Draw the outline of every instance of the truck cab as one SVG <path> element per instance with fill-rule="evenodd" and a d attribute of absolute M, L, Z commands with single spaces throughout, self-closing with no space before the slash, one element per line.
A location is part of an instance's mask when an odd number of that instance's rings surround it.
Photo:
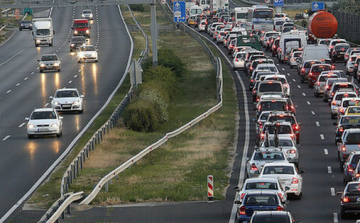
<path fill-rule="evenodd" d="M 33 29 L 32 31 L 33 39 L 35 43 L 35 47 L 37 47 L 41 45 L 46 45 L 53 46 L 53 40 L 55 32 L 53 29 L 52 18 L 33 18 L 32 21 Z"/>
<path fill-rule="evenodd" d="M 73 35 L 76 36 L 82 36 L 90 38 L 90 30 L 91 26 L 89 25 L 89 21 L 86 19 L 75 19 L 73 23 L 72 30 L 73 28 Z"/>

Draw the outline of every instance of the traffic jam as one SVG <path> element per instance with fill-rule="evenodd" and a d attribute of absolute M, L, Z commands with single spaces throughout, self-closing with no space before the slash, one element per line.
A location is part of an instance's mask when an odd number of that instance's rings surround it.
<path fill-rule="evenodd" d="M 358 94 L 359 88 L 356 82 L 360 81 L 360 48 L 337 36 L 337 20 L 332 14 L 325 10 L 314 12 L 309 15 L 304 13 L 301 18 L 309 22 L 306 29 L 285 13 L 276 13 L 274 9 L 265 5 L 254 5 L 250 7 L 220 8 L 210 10 L 203 0 L 188 8 L 187 25 L 210 39 L 227 53 L 232 63 L 232 69 L 248 80 L 246 88 L 251 92 L 251 100 L 255 114 L 252 119 L 255 128 L 255 145 L 246 160 L 246 179 L 241 187 L 236 187 L 236 221 L 258 223 L 263 222 L 299 222 L 286 208 L 290 201 L 303 199 L 303 177 L 305 173 L 301 168 L 300 148 L 301 138 L 301 125 L 296 115 L 298 107 L 292 100 L 291 82 L 299 88 L 310 88 L 315 100 L 323 101 L 323 106 L 328 114 L 328 118 L 332 120 L 335 131 L 334 144 L 337 148 L 337 157 L 343 179 L 336 179 L 344 183 L 341 190 L 333 192 L 339 201 L 338 211 L 340 219 L 357 219 L 360 212 L 360 100 Z M 288 67 L 292 74 L 286 73 L 279 65 Z M 327 17 L 328 22 L 318 22 Z M 267 221 L 263 219 L 272 219 L 272 221 Z"/>

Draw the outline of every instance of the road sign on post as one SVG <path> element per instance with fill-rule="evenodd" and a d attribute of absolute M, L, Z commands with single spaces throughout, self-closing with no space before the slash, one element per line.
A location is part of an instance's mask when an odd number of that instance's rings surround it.
<path fill-rule="evenodd" d="M 311 6 L 311 10 L 314 11 L 323 10 L 325 9 L 325 5 L 324 2 L 312 2 Z"/>
<path fill-rule="evenodd" d="M 173 10 L 174 22 L 186 22 L 186 6 L 185 1 L 176 1 L 174 2 L 173 3 Z"/>
<path fill-rule="evenodd" d="M 284 0 L 274 0 L 274 7 L 279 7 L 284 6 Z"/>

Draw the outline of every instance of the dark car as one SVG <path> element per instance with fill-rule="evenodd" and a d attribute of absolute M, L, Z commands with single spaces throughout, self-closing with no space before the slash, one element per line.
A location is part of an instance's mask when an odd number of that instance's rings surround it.
<path fill-rule="evenodd" d="M 284 207 L 279 196 L 276 192 L 260 191 L 248 192 L 244 197 L 242 202 L 236 201 L 235 202 L 238 206 L 238 210 L 236 216 L 239 222 L 248 221 L 250 220 L 252 216 L 255 211 L 283 211 Z"/>
<path fill-rule="evenodd" d="M 343 182 L 346 183 L 351 182 L 354 177 L 354 171 L 359 161 L 360 157 L 360 151 L 352 151 L 342 167 L 341 168 L 343 171 Z"/>
<path fill-rule="evenodd" d="M 74 38 L 73 36 L 69 42 L 70 42 L 70 52 L 76 51 L 79 47 L 86 44 L 87 42 L 84 36 L 74 36 Z"/>
<path fill-rule="evenodd" d="M 343 192 L 340 192 L 341 196 L 340 207 L 340 215 L 342 219 L 344 219 L 350 214 L 360 214 L 360 182 L 355 181 L 355 182 L 348 182 Z"/>
<path fill-rule="evenodd" d="M 331 58 L 333 62 L 338 61 L 344 61 L 345 57 L 344 57 L 346 52 L 350 46 L 349 44 L 345 43 L 339 43 L 341 44 L 336 44 L 331 53 Z"/>
<path fill-rule="evenodd" d="M 31 30 L 33 29 L 32 26 L 32 22 L 28 20 L 22 20 L 21 22 L 20 20 L 19 26 L 19 30 L 22 31 L 22 29 L 27 29 Z"/>

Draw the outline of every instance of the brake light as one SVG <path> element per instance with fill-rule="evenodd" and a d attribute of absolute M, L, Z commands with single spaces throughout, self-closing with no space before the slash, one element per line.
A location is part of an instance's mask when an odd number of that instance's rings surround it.
<path fill-rule="evenodd" d="M 293 127 L 294 131 L 298 131 L 300 128 L 298 124 L 294 124 Z"/>
<path fill-rule="evenodd" d="M 303 73 L 305 73 L 305 68 L 302 68 L 301 71 Z"/>
<path fill-rule="evenodd" d="M 256 94 L 256 90 L 254 88 L 253 93 L 254 94 Z"/>
<path fill-rule="evenodd" d="M 342 108 L 339 108 L 339 112 L 342 114 L 344 114 L 345 113 L 344 108 L 340 107 Z"/>
<path fill-rule="evenodd" d="M 339 127 L 338 130 L 339 132 L 343 132 L 344 130 L 344 128 L 343 127 Z"/>
<path fill-rule="evenodd" d="M 283 211 L 283 207 L 279 206 L 277 207 L 277 211 Z"/>
<path fill-rule="evenodd" d="M 290 134 L 290 136 L 293 140 L 295 136 L 294 134 Z"/>
<path fill-rule="evenodd" d="M 337 104 L 335 100 L 333 100 L 332 103 L 332 105 L 336 105 Z"/>
<path fill-rule="evenodd" d="M 260 97 L 258 96 L 257 95 L 256 101 L 259 102 L 260 101 Z M 261 108 L 261 107 L 260 106 L 260 108 Z M 260 110 L 260 109 L 259 108 L 259 110 Z"/>
<path fill-rule="evenodd" d="M 354 169 L 352 165 L 348 165 L 348 169 L 347 167 L 348 172 L 354 172 Z"/>
<path fill-rule="evenodd" d="M 330 89 L 330 87 L 331 86 L 327 85 L 326 84 L 325 89 Z"/>
<path fill-rule="evenodd" d="M 240 199 L 243 199 L 245 195 L 245 193 L 243 193 L 240 195 Z"/>
<path fill-rule="evenodd" d="M 335 93 L 333 92 L 331 94 L 333 97 Z"/>
<path fill-rule="evenodd" d="M 293 177 L 292 180 L 291 184 L 298 184 L 299 182 L 298 178 Z"/>
<path fill-rule="evenodd" d="M 331 69 L 334 70 L 335 69 L 335 65 L 331 65 Z"/>
<path fill-rule="evenodd" d="M 344 145 L 341 147 L 341 151 L 344 152 L 346 151 L 346 147 Z"/>
<path fill-rule="evenodd" d="M 355 176 L 356 178 L 360 177 L 360 173 L 356 173 Z"/>
<path fill-rule="evenodd" d="M 234 60 L 238 62 L 239 61 L 237 57 L 236 59 Z"/>
<path fill-rule="evenodd" d="M 345 203 L 349 202 L 350 201 L 349 197 L 343 197 L 342 201 Z"/>
<path fill-rule="evenodd" d="M 251 79 L 251 82 L 254 82 L 254 79 Z"/>
<path fill-rule="evenodd" d="M 261 140 L 264 140 L 265 136 L 265 134 L 263 133 L 261 133 Z"/>
<path fill-rule="evenodd" d="M 309 74 L 309 76 L 312 76 L 313 75 L 311 71 Z"/>
<path fill-rule="evenodd" d="M 239 209 L 239 215 L 246 215 L 245 209 L 246 210 L 244 206 L 241 206 Z"/>
<path fill-rule="evenodd" d="M 253 67 L 251 65 L 250 68 L 251 72 L 253 69 Z"/>
<path fill-rule="evenodd" d="M 320 86 L 320 82 L 316 82 L 315 84 L 316 86 Z"/>

